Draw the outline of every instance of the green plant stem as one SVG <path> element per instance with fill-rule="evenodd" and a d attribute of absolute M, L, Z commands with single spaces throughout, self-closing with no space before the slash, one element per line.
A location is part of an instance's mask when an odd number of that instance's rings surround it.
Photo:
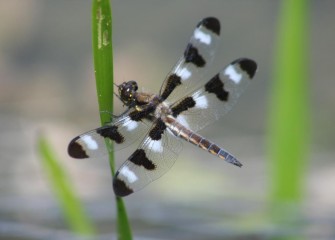
<path fill-rule="evenodd" d="M 75 193 L 74 189 L 70 183 L 67 176 L 65 171 L 55 156 L 47 140 L 43 137 L 39 137 L 38 142 L 38 151 L 42 161 L 42 165 L 51 185 L 54 192 L 59 203 L 65 218 L 73 232 L 79 234 L 79 235 L 92 236 L 94 235 L 94 227 L 85 212 L 79 200 Z"/>
<path fill-rule="evenodd" d="M 270 198 L 273 209 L 278 215 L 294 214 L 293 210 L 297 210 L 303 196 L 303 181 L 307 163 L 309 131 L 308 96 L 308 88 L 309 84 L 308 79 L 308 57 L 307 53 L 308 37 L 307 31 L 308 27 L 308 0 L 283 0 L 279 23 L 279 34 L 277 40 L 277 50 L 275 55 L 274 84 L 271 95 L 270 110 L 269 133 L 270 183 Z"/>
<path fill-rule="evenodd" d="M 113 113 L 113 63 L 112 40 L 112 21 L 111 8 L 109 0 L 93 0 L 92 9 L 92 20 L 93 42 L 94 65 L 98 99 L 101 123 L 103 125 L 111 121 L 111 115 L 105 113 Z M 125 207 L 122 198 L 116 196 L 117 214 L 117 229 L 118 239 L 123 240 L 127 240 L 132 239 L 131 231 Z M 110 141 L 106 141 L 106 145 L 109 152 L 109 158 L 112 177 L 115 174 L 114 159 L 112 144 Z"/>

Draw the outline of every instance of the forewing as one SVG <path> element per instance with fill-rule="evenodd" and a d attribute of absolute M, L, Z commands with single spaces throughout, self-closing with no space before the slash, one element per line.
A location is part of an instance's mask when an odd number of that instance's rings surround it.
<path fill-rule="evenodd" d="M 78 136 L 71 141 L 68 146 L 68 153 L 71 157 L 80 159 L 85 158 L 98 158 L 103 156 L 107 154 L 108 152 L 106 148 L 105 140 L 111 140 L 114 144 L 114 150 L 118 150 L 124 148 L 128 146 L 136 140 L 142 137 L 148 130 L 151 124 L 148 120 L 144 119 L 136 119 L 133 117 L 127 115 L 117 118 L 111 123 L 96 129 L 90 131 Z"/>
<path fill-rule="evenodd" d="M 242 58 L 234 61 L 212 78 L 203 86 L 172 105 L 173 116 L 181 123 L 194 131 L 197 131 L 217 120 L 231 109 L 241 94 L 246 88 L 255 74 L 257 69 L 257 65 L 255 61 L 246 58 Z"/>
<path fill-rule="evenodd" d="M 196 85 L 198 80 L 201 80 L 204 75 L 207 71 L 208 67 L 213 61 L 219 40 L 220 32 L 220 24 L 219 20 L 213 17 L 208 17 L 199 22 L 193 33 L 185 50 L 183 55 L 166 78 L 160 91 L 160 95 L 162 99 L 171 102 L 178 99 L 191 91 Z"/>
<path fill-rule="evenodd" d="M 170 169 L 174 163 L 179 153 L 182 149 L 181 140 L 174 136 L 172 132 L 166 128 L 166 126 L 162 120 L 158 119 L 153 126 L 138 148 L 125 162 L 119 169 L 113 179 L 113 185 L 115 194 L 119 196 L 126 196 L 134 192 L 139 190 L 151 182 L 160 177 Z"/>

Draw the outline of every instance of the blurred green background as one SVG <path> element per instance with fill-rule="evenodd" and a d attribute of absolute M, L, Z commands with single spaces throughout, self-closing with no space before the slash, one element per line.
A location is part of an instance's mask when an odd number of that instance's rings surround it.
<path fill-rule="evenodd" d="M 142 90 L 158 92 L 163 80 L 183 51 L 196 23 L 203 17 L 215 16 L 222 21 L 222 45 L 208 76 L 213 75 L 225 65 L 239 57 L 251 57 L 259 63 L 259 70 L 254 81 L 231 112 L 215 124 L 202 130 L 201 134 L 211 139 L 238 157 L 244 165 L 241 169 L 230 166 L 187 144 L 175 165 L 166 175 L 139 192 L 125 199 L 134 235 L 144 239 L 251 239 L 267 239 L 274 235 L 286 234 L 284 230 L 271 223 L 265 215 L 269 210 L 268 200 L 273 176 L 269 168 L 269 114 L 277 111 L 271 104 L 275 78 L 274 73 L 278 42 L 281 1 L 252 0 L 248 1 L 165 1 L 144 0 L 140 1 L 113 1 L 113 23 L 114 67 L 115 82 L 120 83 L 132 79 L 137 80 Z M 75 239 L 68 228 L 41 163 L 37 150 L 37 138 L 42 132 L 50 142 L 65 169 L 97 231 L 100 239 L 109 239 L 115 228 L 115 206 L 108 160 L 78 161 L 67 156 L 66 150 L 68 142 L 76 135 L 100 125 L 92 61 L 91 30 L 91 1 L 76 0 L 70 1 L 0 0 L 0 139 L 0 239 Z M 335 181 L 334 145 L 335 139 L 334 117 L 335 83 L 332 72 L 335 34 L 333 29 L 335 2 L 331 0 L 314 1 L 309 4 L 307 58 L 305 88 L 309 88 L 308 101 L 310 142 L 306 162 L 302 167 L 304 172 L 301 215 L 295 223 L 302 226 L 296 233 L 307 239 L 335 239 L 335 189 L 332 185 Z M 136 148 L 136 144 L 116 154 L 117 166 L 121 164 Z M 115 113 L 122 112 L 122 104 L 115 101 Z"/>

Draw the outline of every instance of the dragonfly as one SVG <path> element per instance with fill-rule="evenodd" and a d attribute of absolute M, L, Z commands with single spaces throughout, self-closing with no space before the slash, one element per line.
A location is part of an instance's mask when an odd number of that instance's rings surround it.
<path fill-rule="evenodd" d="M 181 57 L 163 82 L 158 94 L 138 91 L 138 85 L 136 81 L 127 81 L 117 86 L 118 92 L 117 96 L 127 108 L 125 112 L 118 116 L 113 116 L 112 120 L 103 126 L 87 132 L 74 138 L 68 145 L 68 153 L 71 157 L 79 159 L 92 158 L 101 158 L 108 154 L 105 141 L 112 141 L 114 145 L 114 150 L 123 149 L 141 138 L 141 142 L 137 148 L 117 171 L 113 179 L 113 188 L 116 195 L 122 197 L 127 196 L 141 189 L 164 174 L 171 168 L 181 151 L 183 142 L 188 142 L 227 162 L 239 167 L 243 166 L 239 160 L 223 148 L 197 133 L 202 129 L 216 121 L 233 107 L 239 97 L 254 77 L 257 70 L 257 64 L 254 60 L 247 58 L 237 58 L 208 80 L 204 76 L 208 68 L 213 61 L 220 39 L 221 24 L 216 17 L 208 17 L 203 19 L 197 24 Z"/>

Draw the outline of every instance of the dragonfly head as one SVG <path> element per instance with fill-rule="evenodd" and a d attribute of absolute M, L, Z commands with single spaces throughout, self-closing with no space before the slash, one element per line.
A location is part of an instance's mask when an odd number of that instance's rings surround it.
<path fill-rule="evenodd" d="M 129 82 L 124 82 L 120 85 L 118 86 L 118 90 L 121 101 L 127 106 L 129 106 L 133 104 L 135 102 L 136 98 L 136 91 L 138 90 L 138 86 L 136 82 L 137 81 L 127 81 Z"/>

